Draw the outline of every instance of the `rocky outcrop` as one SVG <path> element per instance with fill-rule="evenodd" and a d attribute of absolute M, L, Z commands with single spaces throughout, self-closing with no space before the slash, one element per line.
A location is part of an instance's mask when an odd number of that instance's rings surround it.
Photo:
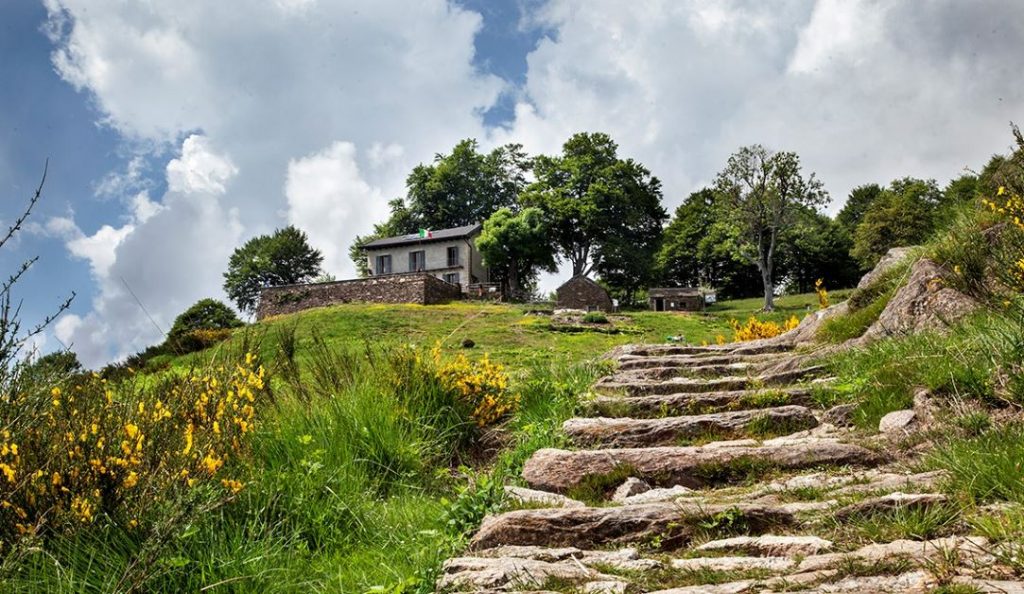
<path fill-rule="evenodd" d="M 912 253 L 913 247 L 896 247 L 890 249 L 871 270 L 861 278 L 857 286 L 858 289 L 865 289 L 873 284 L 887 272 L 907 258 Z"/>
<path fill-rule="evenodd" d="M 948 273 L 930 259 L 922 258 L 913 264 L 907 282 L 898 289 L 884 309 L 876 322 L 870 326 L 858 342 L 859 344 L 890 336 L 899 336 L 929 330 L 942 330 L 977 309 L 980 304 L 974 299 L 950 286 Z"/>

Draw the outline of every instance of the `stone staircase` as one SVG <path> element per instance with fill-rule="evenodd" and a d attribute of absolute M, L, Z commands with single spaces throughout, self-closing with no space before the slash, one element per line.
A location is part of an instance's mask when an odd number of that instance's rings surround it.
<path fill-rule="evenodd" d="M 882 438 L 828 424 L 813 395 L 828 388 L 828 377 L 789 341 L 772 341 L 708 347 L 678 346 L 634 346 L 617 352 L 618 371 L 594 384 L 594 395 L 582 406 L 587 416 L 566 421 L 563 428 L 571 447 L 539 450 L 525 463 L 522 475 L 526 487 L 506 487 L 505 511 L 486 517 L 463 556 L 446 561 L 437 584 L 439 592 L 731 593 L 774 592 L 1024 592 L 1022 584 L 982 579 L 979 569 L 994 563 L 990 545 L 982 537 L 950 535 L 924 540 L 875 541 L 856 529 L 860 520 L 885 523 L 890 514 L 939 513 L 948 502 L 936 489 L 942 472 L 912 473 L 905 462 L 897 463 Z"/>

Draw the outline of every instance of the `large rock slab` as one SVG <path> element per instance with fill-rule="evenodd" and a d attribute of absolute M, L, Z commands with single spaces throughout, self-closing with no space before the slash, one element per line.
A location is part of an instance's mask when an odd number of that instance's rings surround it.
<path fill-rule="evenodd" d="M 723 410 L 741 410 L 758 409 L 784 405 L 798 405 L 805 406 L 813 403 L 810 390 L 803 388 L 775 388 L 710 392 L 706 393 L 683 393 L 628 397 L 618 396 L 598 396 L 586 403 L 586 410 L 591 413 L 608 417 L 656 417 L 701 414 Z"/>
<path fill-rule="evenodd" d="M 693 488 L 725 483 L 735 478 L 744 478 L 758 469 L 798 469 L 824 465 L 848 465 L 871 466 L 881 461 L 878 454 L 859 446 L 821 437 L 795 440 L 773 440 L 760 445 L 709 444 L 701 447 L 664 447 L 609 449 L 575 451 L 544 449 L 538 451 L 524 464 L 523 477 L 531 487 L 547 491 L 562 492 L 577 485 L 588 476 L 606 475 L 624 466 L 629 467 L 630 474 L 657 486 L 680 485 Z"/>
<path fill-rule="evenodd" d="M 724 505 L 684 505 L 669 503 L 601 508 L 519 510 L 486 517 L 471 543 L 471 549 L 478 550 L 507 545 L 536 545 L 560 547 L 592 548 L 603 546 L 650 542 L 657 539 L 664 549 L 673 549 L 688 544 L 700 525 L 724 513 L 728 513 L 733 521 L 741 521 L 754 533 L 794 524 L 795 520 L 793 515 L 776 507 L 746 504 Z"/>
<path fill-rule="evenodd" d="M 875 323 L 870 326 L 857 343 L 862 343 L 890 336 L 898 336 L 931 330 L 941 330 L 976 310 L 980 305 L 976 300 L 949 286 L 947 272 L 930 259 L 922 258 L 913 264 L 908 280 L 893 296 Z"/>
<path fill-rule="evenodd" d="M 858 289 L 863 289 L 868 287 L 888 271 L 908 257 L 913 249 L 912 247 L 894 247 L 889 250 L 880 260 L 875 267 L 861 278 L 857 286 Z"/>
<path fill-rule="evenodd" d="M 741 436 L 755 423 L 758 430 L 781 434 L 805 430 L 817 426 L 818 421 L 808 408 L 800 406 L 782 406 L 768 409 L 734 411 L 709 414 L 649 419 L 617 418 L 572 418 L 563 423 L 562 429 L 572 442 L 578 445 L 603 445 L 613 447 L 635 447 L 669 445 L 696 438 L 710 436 Z"/>
<path fill-rule="evenodd" d="M 656 394 L 700 393 L 755 389 L 767 386 L 784 386 L 811 377 L 823 371 L 824 367 L 812 366 L 775 373 L 750 376 L 725 377 L 710 379 L 701 379 L 685 378 L 661 381 L 618 381 L 611 377 L 602 379 L 594 385 L 596 391 L 609 393 L 623 393 L 633 396 Z"/>

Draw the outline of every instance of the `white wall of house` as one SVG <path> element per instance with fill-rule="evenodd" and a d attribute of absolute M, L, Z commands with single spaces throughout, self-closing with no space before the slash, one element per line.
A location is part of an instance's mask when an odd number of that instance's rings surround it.
<path fill-rule="evenodd" d="M 457 275 L 457 281 L 465 291 L 470 283 L 487 282 L 487 273 L 472 238 L 468 239 L 464 238 L 365 250 L 371 275 L 388 274 L 396 274 L 423 271 L 443 280 L 451 282 L 456 278 L 449 275 Z M 418 270 L 411 267 L 410 253 L 422 253 L 423 267 Z M 391 271 L 379 269 L 379 256 L 391 256 Z M 450 249 L 457 249 L 457 259 L 454 263 L 449 261 Z M 417 262 L 421 256 L 417 256 Z"/>

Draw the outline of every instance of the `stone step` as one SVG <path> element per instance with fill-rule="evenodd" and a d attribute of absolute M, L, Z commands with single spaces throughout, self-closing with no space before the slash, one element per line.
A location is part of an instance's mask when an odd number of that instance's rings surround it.
<path fill-rule="evenodd" d="M 686 367 L 710 365 L 725 365 L 737 363 L 773 363 L 781 360 L 787 355 L 774 353 L 749 355 L 737 354 L 690 355 L 644 356 L 625 355 L 619 358 L 619 370 L 632 370 L 665 367 Z"/>
<path fill-rule="evenodd" d="M 471 550 L 482 550 L 507 545 L 590 548 L 640 543 L 648 545 L 658 544 L 661 549 L 672 550 L 689 544 L 696 533 L 726 516 L 733 525 L 742 524 L 747 531 L 758 533 L 793 525 L 796 521 L 794 515 L 777 507 L 747 504 L 722 505 L 691 505 L 671 503 L 650 504 L 614 507 L 564 508 L 519 510 L 486 517 L 470 544 Z"/>
<path fill-rule="evenodd" d="M 800 536 L 761 535 L 757 536 L 740 536 L 710 541 L 694 548 L 694 552 L 718 554 L 727 553 L 763 557 L 804 557 L 817 554 L 833 547 L 833 542 L 814 536 Z"/>
<path fill-rule="evenodd" d="M 783 406 L 772 408 L 650 419 L 618 418 L 575 418 L 565 421 L 562 428 L 572 443 L 579 446 L 638 447 L 668 445 L 679 445 L 680 441 L 711 436 L 722 438 L 743 436 L 752 426 L 765 433 L 781 435 L 809 429 L 818 425 L 818 421 L 808 408 L 800 406 Z"/>
<path fill-rule="evenodd" d="M 748 343 L 730 343 L 722 345 L 699 346 L 678 344 L 656 345 L 628 345 L 618 349 L 618 357 L 629 356 L 652 357 L 662 356 L 697 355 L 752 355 L 787 352 L 793 350 L 793 344 L 783 341 L 760 341 Z"/>
<path fill-rule="evenodd" d="M 659 394 L 700 393 L 755 389 L 767 386 L 781 386 L 794 383 L 814 376 L 825 371 L 821 365 L 769 374 L 702 379 L 684 378 L 660 381 L 636 381 L 620 382 L 608 377 L 597 382 L 594 387 L 596 392 L 608 394 L 625 394 L 632 396 Z"/>
<path fill-rule="evenodd" d="M 792 439 L 782 438 L 766 441 L 759 445 L 751 440 L 732 442 L 717 442 L 698 447 L 657 447 L 569 451 L 556 449 L 543 449 L 534 453 L 524 466 L 523 477 L 531 487 L 552 492 L 563 492 L 587 480 L 593 481 L 616 472 L 642 479 L 654 486 L 683 485 L 692 489 L 744 480 L 770 470 L 807 468 L 826 465 L 874 466 L 882 461 L 879 455 L 861 446 L 845 443 L 835 439 L 807 437 Z"/>
<path fill-rule="evenodd" d="M 722 364 L 705 364 L 686 366 L 651 367 L 638 369 L 620 369 L 608 377 L 608 380 L 622 383 L 629 382 L 660 381 L 678 378 L 711 378 L 727 376 L 749 375 L 760 372 L 767 365 L 763 363 L 739 362 Z M 774 364 L 769 362 L 769 366 Z"/>
<path fill-rule="evenodd" d="M 899 540 L 886 543 L 871 544 L 849 552 L 814 554 L 777 554 L 752 556 L 746 555 L 740 556 L 718 555 L 720 550 L 715 551 L 715 556 L 674 559 L 669 563 L 676 569 L 692 571 L 702 570 L 719 571 L 764 570 L 775 573 L 820 571 L 835 568 L 851 562 L 872 563 L 900 558 L 923 564 L 935 558 L 953 552 L 969 567 L 991 564 L 992 556 L 985 551 L 989 548 L 988 539 L 976 536 L 954 536 L 925 541 Z M 812 536 L 795 538 L 818 538 Z M 737 537 L 738 539 L 759 537 Z"/>
<path fill-rule="evenodd" d="M 813 403 L 810 390 L 805 388 L 778 388 L 774 389 L 756 389 L 695 393 L 658 394 L 654 395 L 628 397 L 600 395 L 584 403 L 584 409 L 586 413 L 608 417 L 627 417 L 644 418 L 698 414 L 705 414 L 717 411 L 758 409 L 784 405 L 808 405 Z"/>

